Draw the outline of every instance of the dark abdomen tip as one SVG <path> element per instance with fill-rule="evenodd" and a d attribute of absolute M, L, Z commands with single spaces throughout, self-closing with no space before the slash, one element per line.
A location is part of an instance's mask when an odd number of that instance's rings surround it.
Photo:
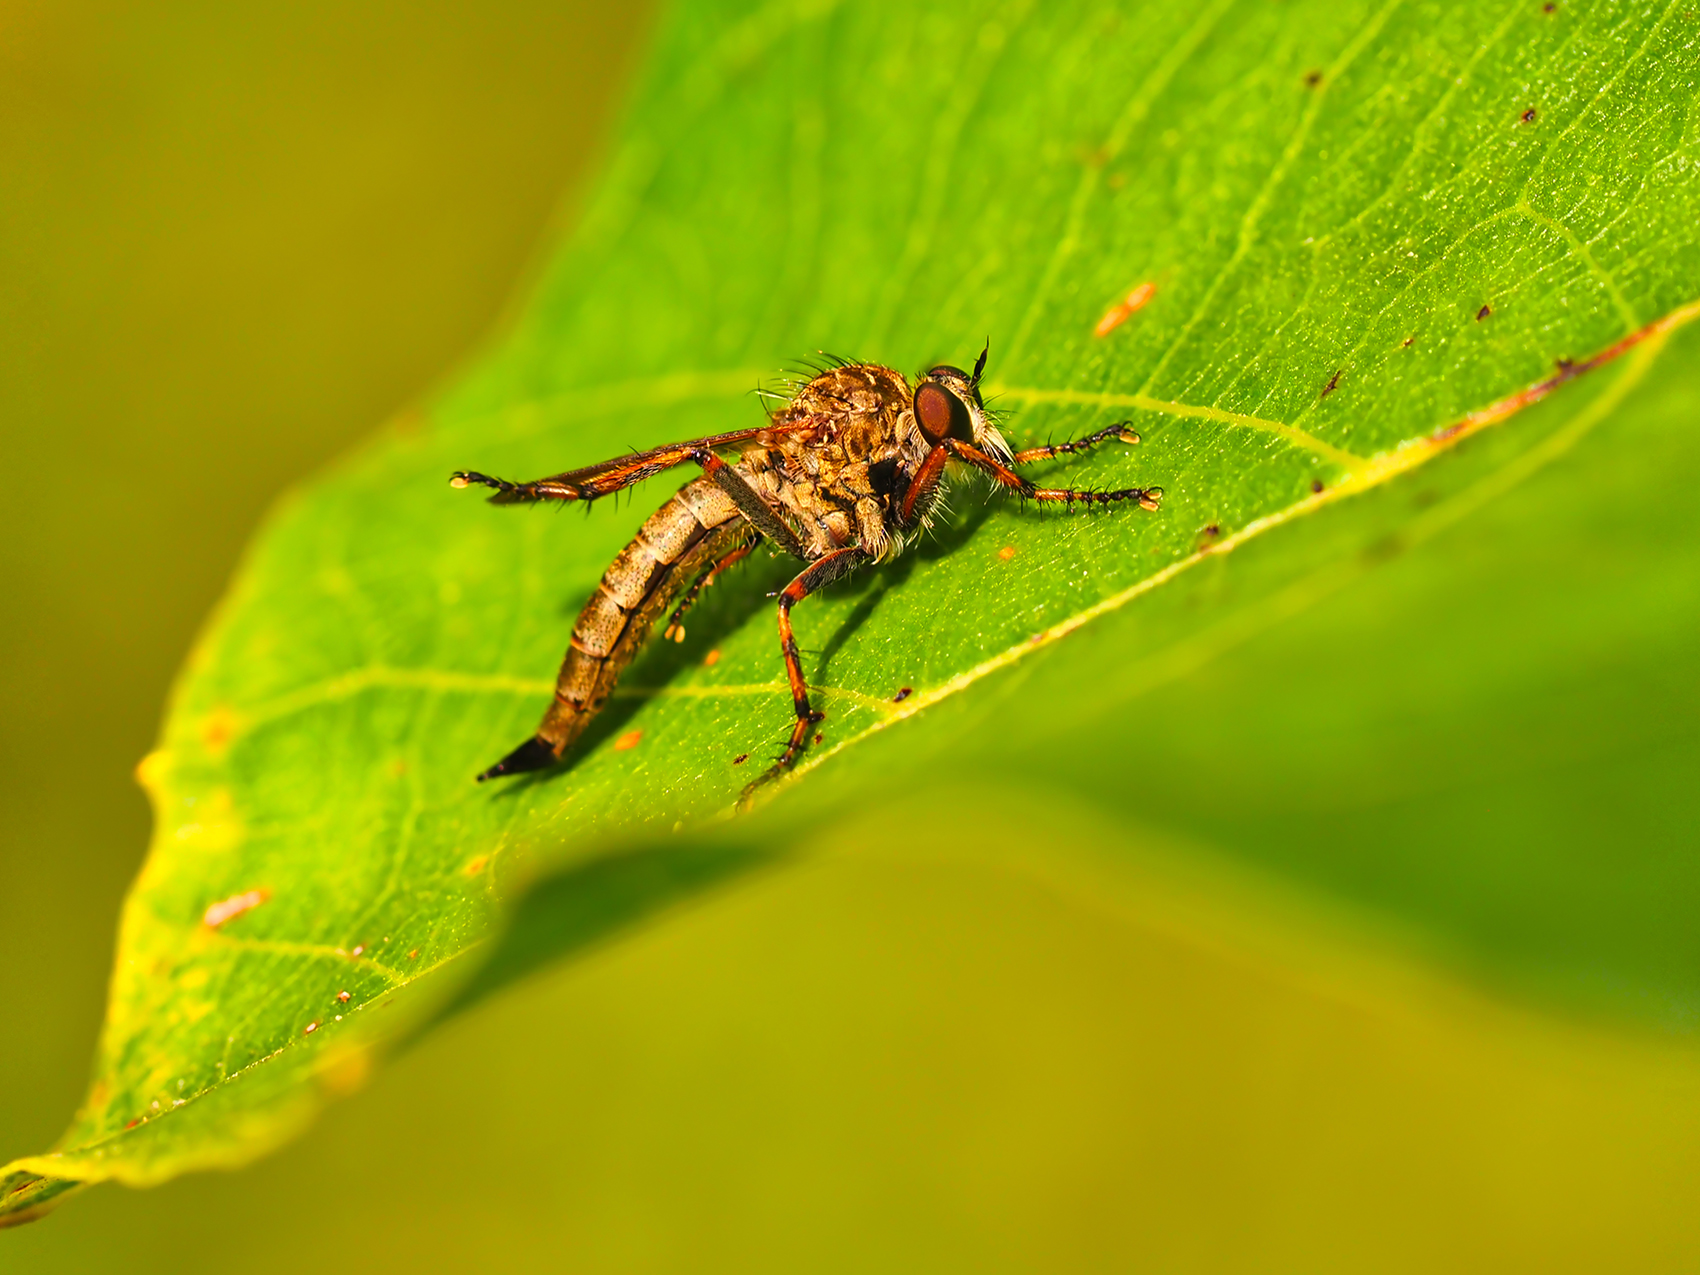
<path fill-rule="evenodd" d="M 476 780 L 480 783 L 500 776 L 524 773 L 543 769 L 554 764 L 559 758 L 552 745 L 539 736 L 534 735 L 513 750 L 501 760 L 478 775 Z"/>

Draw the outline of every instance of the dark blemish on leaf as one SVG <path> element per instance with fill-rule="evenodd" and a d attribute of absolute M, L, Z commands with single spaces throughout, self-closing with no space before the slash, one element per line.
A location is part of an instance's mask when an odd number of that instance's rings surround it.
<path fill-rule="evenodd" d="M 1478 322 L 1483 321 L 1492 314 L 1491 307 L 1484 303 L 1478 311 L 1475 317 Z"/>
<path fill-rule="evenodd" d="M 336 996 L 336 1000 L 340 1003 L 344 1004 L 348 1003 L 351 998 L 351 993 L 346 990 L 340 990 Z"/>
<path fill-rule="evenodd" d="M 1315 494 L 1321 494 L 1325 489 L 1325 484 L 1319 479 L 1313 479 L 1310 485 L 1311 491 Z"/>
<path fill-rule="evenodd" d="M 813 742 L 817 745 L 823 742 L 824 736 L 820 733 L 816 733 L 813 738 Z"/>
<path fill-rule="evenodd" d="M 748 753 L 742 753 L 734 758 L 733 765 L 741 765 L 748 759 L 749 755 Z"/>
<path fill-rule="evenodd" d="M 269 889 L 260 888 L 241 893 L 209 905 L 202 916 L 203 924 L 212 929 L 216 929 L 239 916 L 265 903 L 271 897 Z"/>
<path fill-rule="evenodd" d="M 1221 534 L 1221 530 L 1218 524 L 1213 523 L 1205 526 L 1202 530 L 1203 535 L 1214 538 Z"/>
<path fill-rule="evenodd" d="M 1569 373 L 1575 366 L 1574 360 L 1566 357 L 1561 357 L 1555 360 L 1555 365 L 1560 373 Z"/>
<path fill-rule="evenodd" d="M 913 693 L 911 687 L 906 686 L 901 688 L 894 696 L 892 702 L 895 703 L 901 703 L 907 699 Z"/>
<path fill-rule="evenodd" d="M 1391 534 L 1366 547 L 1362 555 L 1366 563 L 1373 565 L 1390 560 L 1403 552 L 1406 546 L 1402 537 L 1396 534 Z"/>
<path fill-rule="evenodd" d="M 1312 70 L 1305 75 L 1304 82 L 1308 88 L 1316 88 L 1321 84 L 1324 77 L 1322 70 Z"/>
<path fill-rule="evenodd" d="M 1415 338 L 1414 336 L 1408 336 L 1402 343 L 1401 348 L 1409 348 L 1414 344 Z"/>
<path fill-rule="evenodd" d="M 1542 7 L 1542 12 L 1548 14 L 1552 13 L 1556 10 L 1557 6 L 1552 0 L 1548 0 Z"/>
<path fill-rule="evenodd" d="M 1321 397 L 1326 397 L 1330 394 L 1337 388 L 1344 370 L 1336 370 L 1332 375 L 1330 379 L 1321 392 Z"/>
<path fill-rule="evenodd" d="M 1526 124 L 1533 123 L 1537 116 L 1537 110 L 1532 107 L 1525 110 L 1520 116 L 1521 122 Z"/>

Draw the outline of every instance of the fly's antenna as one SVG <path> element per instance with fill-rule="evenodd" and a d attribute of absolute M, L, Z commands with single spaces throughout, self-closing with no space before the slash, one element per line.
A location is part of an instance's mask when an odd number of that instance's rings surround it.
<path fill-rule="evenodd" d="M 989 351 L 989 336 L 975 364 L 972 375 L 969 380 L 970 386 L 977 389 L 987 362 Z"/>

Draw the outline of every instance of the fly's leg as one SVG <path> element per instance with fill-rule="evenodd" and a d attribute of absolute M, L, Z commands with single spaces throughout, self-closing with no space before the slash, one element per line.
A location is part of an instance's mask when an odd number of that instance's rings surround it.
<path fill-rule="evenodd" d="M 457 488 L 472 486 L 485 486 L 493 489 L 495 493 L 488 499 L 495 504 L 535 503 L 546 500 L 582 500 L 587 502 L 596 498 L 598 493 L 554 479 L 543 479 L 530 482 L 518 483 L 472 471 L 458 471 L 451 475 L 450 485 Z"/>
<path fill-rule="evenodd" d="M 843 577 L 868 561 L 865 551 L 858 544 L 831 552 L 811 564 L 795 577 L 778 596 L 778 629 L 796 720 L 785 750 L 768 771 L 745 790 L 745 794 L 790 768 L 807 746 L 810 731 L 825 715 L 812 709 L 790 618 L 791 608 L 808 595 Z"/>
<path fill-rule="evenodd" d="M 763 496 L 736 470 L 711 451 L 699 449 L 690 456 L 702 466 L 705 476 L 712 480 L 731 498 L 745 518 L 755 529 L 793 557 L 805 560 L 806 554 L 798 537 Z"/>
<path fill-rule="evenodd" d="M 1159 487 L 1112 490 L 1097 490 L 1038 487 L 983 451 L 970 445 L 949 438 L 945 443 L 958 458 L 968 462 L 991 476 L 998 484 L 1014 491 L 1023 497 L 1047 503 L 1062 504 L 1069 508 L 1103 506 L 1131 500 L 1150 512 L 1157 510 L 1164 491 Z"/>
<path fill-rule="evenodd" d="M 662 636 L 682 644 L 686 635 L 681 620 L 704 589 L 713 584 L 719 575 L 749 555 L 762 539 L 758 534 L 753 540 L 727 554 L 709 567 L 690 587 L 672 613 Z"/>
<path fill-rule="evenodd" d="M 1052 458 L 1061 455 L 1083 452 L 1100 443 L 1113 439 L 1131 444 L 1140 442 L 1140 435 L 1132 429 L 1130 421 L 1123 421 L 1104 428 L 1084 438 L 1058 444 L 1051 444 L 1015 452 L 1012 459 L 1015 464 L 1025 464 Z"/>
<path fill-rule="evenodd" d="M 779 435 L 813 426 L 814 418 L 805 416 L 792 421 L 714 435 L 639 452 L 529 482 L 517 483 L 473 471 L 457 471 L 450 476 L 451 487 L 463 488 L 474 485 L 494 488 L 491 504 L 531 503 L 548 500 L 589 502 L 659 474 L 669 468 L 694 461 L 719 449 L 753 444 L 762 445 Z"/>

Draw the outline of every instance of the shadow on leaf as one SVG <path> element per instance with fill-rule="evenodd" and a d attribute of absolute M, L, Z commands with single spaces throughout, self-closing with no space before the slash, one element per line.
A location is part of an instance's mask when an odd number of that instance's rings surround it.
<path fill-rule="evenodd" d="M 771 850 L 712 843 L 639 849 L 564 868 L 536 878 L 514 906 L 508 924 L 496 940 L 490 957 L 450 1000 L 412 1035 L 415 1042 L 430 1029 L 469 1009 L 487 997 L 557 961 L 629 929 L 664 910 L 788 857 Z"/>

